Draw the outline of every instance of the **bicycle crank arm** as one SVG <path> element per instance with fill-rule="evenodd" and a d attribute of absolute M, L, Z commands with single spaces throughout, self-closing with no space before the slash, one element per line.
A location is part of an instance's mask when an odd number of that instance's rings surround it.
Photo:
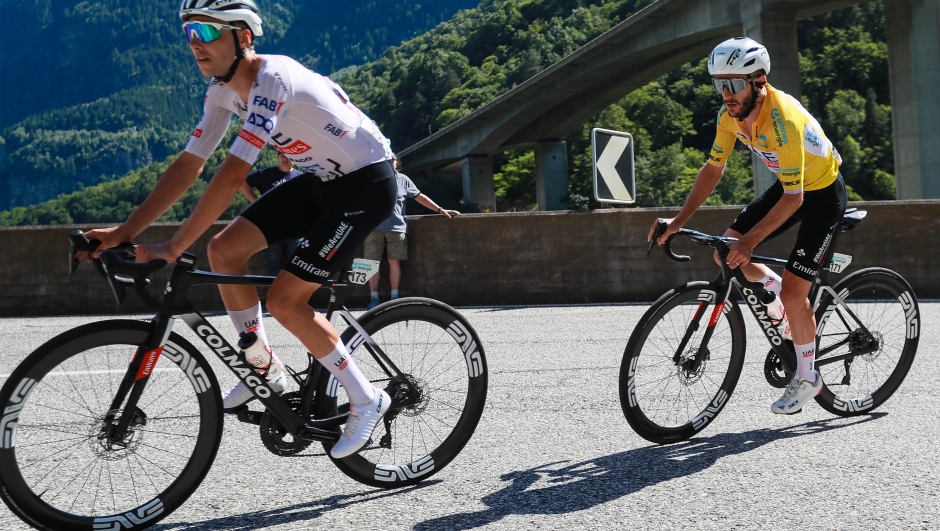
<path fill-rule="evenodd" d="M 341 434 L 336 432 L 322 429 L 308 425 L 308 426 L 300 430 L 298 437 L 304 440 L 319 442 L 337 442 Z"/>

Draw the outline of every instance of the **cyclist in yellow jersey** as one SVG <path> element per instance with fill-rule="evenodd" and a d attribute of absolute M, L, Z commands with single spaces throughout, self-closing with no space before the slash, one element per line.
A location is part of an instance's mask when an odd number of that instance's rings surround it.
<path fill-rule="evenodd" d="M 724 234 L 739 239 L 729 245 L 728 263 L 731 268 L 739 267 L 750 281 L 759 282 L 779 296 L 768 308 L 768 313 L 778 319 L 781 334 L 788 339 L 792 337 L 797 357 L 797 370 L 782 397 L 771 406 L 772 413 L 794 414 L 822 390 L 822 380 L 814 369 L 816 320 L 807 296 L 834 232 L 846 209 L 846 191 L 839 169 L 841 158 L 817 122 L 796 99 L 766 83 L 771 61 L 766 48 L 752 39 L 741 37 L 730 39 L 718 45 L 709 57 L 708 66 L 714 87 L 724 103 L 718 113 L 716 137 L 707 162 L 700 171 L 685 203 L 675 218 L 661 220 L 669 226 L 657 241 L 660 245 L 673 233 L 680 229 L 709 196 L 722 176 L 727 159 L 738 140 L 754 152 L 779 179 L 741 212 Z M 748 263 L 754 248 L 763 241 L 783 232 L 800 222 L 797 239 L 782 278 L 764 265 Z M 647 238 L 652 240 L 655 223 Z"/>

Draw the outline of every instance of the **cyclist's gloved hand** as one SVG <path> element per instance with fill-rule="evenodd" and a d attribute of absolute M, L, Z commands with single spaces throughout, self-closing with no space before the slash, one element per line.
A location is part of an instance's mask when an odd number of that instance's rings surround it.
<path fill-rule="evenodd" d="M 92 253 L 79 252 L 75 255 L 79 260 L 83 259 L 89 262 L 96 258 L 100 258 L 100 253 L 106 250 L 117 246 L 131 239 L 123 234 L 120 227 L 112 227 L 108 228 L 91 230 L 85 233 L 86 237 L 90 240 L 97 240 L 101 242 L 97 249 Z"/>

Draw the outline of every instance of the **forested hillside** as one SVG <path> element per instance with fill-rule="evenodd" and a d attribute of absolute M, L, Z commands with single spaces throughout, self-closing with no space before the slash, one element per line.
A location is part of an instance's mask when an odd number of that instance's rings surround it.
<path fill-rule="evenodd" d="M 484 0 L 478 8 L 462 11 L 427 33 L 384 52 L 375 62 L 343 69 L 332 76 L 350 93 L 355 103 L 376 120 L 398 150 L 452 122 L 537 73 L 649 3 L 645 0 Z M 871 2 L 801 22 L 799 28 L 804 104 L 819 120 L 844 157 L 843 171 L 856 199 L 878 199 L 894 197 L 894 185 L 884 20 L 881 2 Z M 721 101 L 709 85 L 704 59 L 687 65 L 630 94 L 595 117 L 568 138 L 571 181 L 568 203 L 571 208 L 592 208 L 589 130 L 595 126 L 630 131 L 637 140 L 638 197 L 641 205 L 674 205 L 682 202 L 713 138 L 715 115 Z M 132 174 L 133 187 L 118 183 L 104 184 L 36 206 L 0 213 L 0 224 L 19 224 L 117 221 L 123 218 L 142 196 L 136 186 L 159 175 L 152 167 Z M 499 210 L 529 210 L 535 206 L 534 157 L 529 149 L 497 156 L 496 181 Z M 712 204 L 742 203 L 753 197 L 749 155 L 736 151 Z M 431 181 L 418 183 L 444 205 L 470 211 L 475 205 L 460 205 L 460 185 Z M 102 212 L 77 205 L 104 204 L 109 199 L 127 206 Z M 207 166 L 206 179 L 222 160 L 219 152 Z M 164 219 L 180 219 L 189 212 L 185 205 Z M 196 117 L 182 129 L 184 139 Z M 188 197 L 184 205 L 194 204 L 195 198 Z M 180 101 L 177 110 L 189 103 Z"/>
<path fill-rule="evenodd" d="M 4 54 L 0 64 L 4 101 L 0 109 L 0 209 L 42 201 L 90 185 L 112 180 L 180 150 L 201 111 L 200 103 L 207 84 L 195 67 L 180 26 L 178 0 L 34 0 L 0 0 L 0 47 Z M 375 0 L 341 3 L 318 0 L 258 0 L 264 14 L 265 34 L 257 42 L 259 52 L 289 54 L 325 75 L 340 68 L 374 60 L 386 49 L 424 32 L 452 16 L 457 10 L 475 6 L 478 0 L 439 0 L 426 4 L 405 0 Z"/>

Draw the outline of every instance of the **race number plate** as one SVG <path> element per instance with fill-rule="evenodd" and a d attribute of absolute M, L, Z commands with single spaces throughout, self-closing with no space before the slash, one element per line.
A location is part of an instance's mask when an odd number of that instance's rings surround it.
<path fill-rule="evenodd" d="M 850 265 L 852 261 L 852 257 L 851 256 L 838 253 L 834 253 L 830 264 L 828 268 L 830 272 L 836 273 L 840 273 L 846 269 Z"/>
<path fill-rule="evenodd" d="M 349 282 L 361 285 L 365 283 L 379 271 L 379 261 L 375 261 L 358 258 L 353 260 L 352 264 L 352 268 L 349 272 Z"/>

